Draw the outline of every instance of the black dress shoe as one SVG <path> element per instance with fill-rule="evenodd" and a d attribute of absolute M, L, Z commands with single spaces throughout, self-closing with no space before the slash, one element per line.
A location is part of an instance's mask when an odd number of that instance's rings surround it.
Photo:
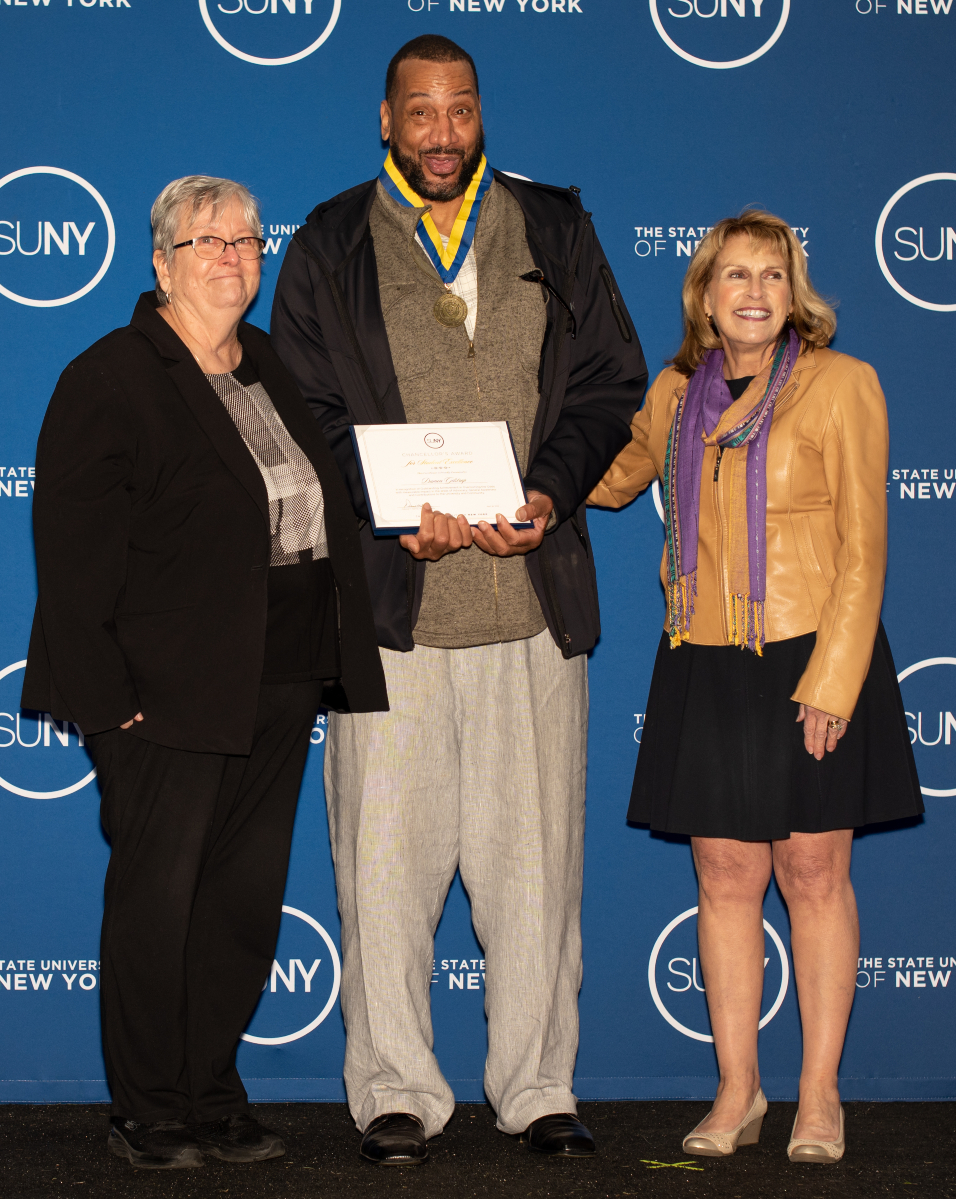
<path fill-rule="evenodd" d="M 195 1139 L 183 1123 L 174 1121 L 142 1123 L 133 1120 L 113 1117 L 111 1123 L 107 1147 L 113 1155 L 127 1159 L 134 1167 L 152 1169 L 169 1169 L 199 1167 L 203 1165 L 202 1154 Z"/>
<path fill-rule="evenodd" d="M 360 1148 L 362 1158 L 383 1166 L 399 1166 L 420 1165 L 428 1159 L 428 1149 L 422 1121 L 416 1116 L 406 1113 L 388 1113 L 373 1120 L 365 1131 Z"/>
<path fill-rule="evenodd" d="M 265 1128 L 247 1113 L 236 1113 L 213 1122 L 197 1124 L 189 1126 L 203 1154 L 234 1163 L 251 1163 L 281 1156 L 286 1152 L 284 1143 L 279 1135 Z"/>
<path fill-rule="evenodd" d="M 594 1140 L 588 1129 L 574 1115 L 567 1113 L 547 1115 L 532 1122 L 520 1138 L 530 1150 L 551 1155 L 572 1156 L 586 1156 L 594 1154 L 596 1148 Z"/>

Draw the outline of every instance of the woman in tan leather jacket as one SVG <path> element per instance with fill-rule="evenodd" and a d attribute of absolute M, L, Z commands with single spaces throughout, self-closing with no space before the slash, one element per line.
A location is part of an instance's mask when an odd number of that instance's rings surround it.
<path fill-rule="evenodd" d="M 832 1162 L 842 1157 L 845 1137 L 836 1076 L 855 987 L 859 932 L 849 868 L 854 827 L 921 813 L 923 807 L 893 661 L 879 618 L 886 562 L 887 417 L 884 398 L 872 367 L 829 349 L 836 317 L 810 284 L 804 252 L 785 222 L 765 212 L 747 211 L 718 223 L 704 238 L 688 270 L 683 289 L 685 336 L 680 352 L 656 380 L 632 425 L 632 438 L 589 498 L 593 504 L 620 508 L 658 477 L 662 480 L 666 538 L 661 574 L 669 608 L 652 680 L 628 818 L 657 830 L 690 835 L 699 884 L 698 941 L 721 1078 L 714 1107 L 684 1142 L 685 1152 L 719 1157 L 757 1140 L 767 1104 L 760 1087 L 757 1050 L 764 954 L 761 903 L 773 872 L 789 909 L 804 1048 L 798 1111 L 788 1151 L 791 1161 Z"/>

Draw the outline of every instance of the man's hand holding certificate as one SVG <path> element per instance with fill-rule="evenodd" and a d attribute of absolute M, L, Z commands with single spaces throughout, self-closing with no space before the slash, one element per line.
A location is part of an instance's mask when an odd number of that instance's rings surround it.
<path fill-rule="evenodd" d="M 420 528 L 416 534 L 400 536 L 400 542 L 415 558 L 436 561 L 445 554 L 474 544 L 489 554 L 500 557 L 508 557 L 527 553 L 540 545 L 553 504 L 550 498 L 539 492 L 529 492 L 527 504 L 518 510 L 517 516 L 523 521 L 532 521 L 531 525 L 512 526 L 502 514 L 498 514 L 497 529 L 485 521 L 473 529 L 462 514 L 457 517 L 433 511 L 429 504 L 423 505 Z"/>
<path fill-rule="evenodd" d="M 442 554 L 474 545 L 495 556 L 523 554 L 539 545 L 552 507 L 551 499 L 539 493 L 525 495 L 507 422 L 468 422 L 460 423 L 355 425 L 351 431 L 375 534 L 399 534 L 402 545 L 417 558 L 437 560 Z"/>

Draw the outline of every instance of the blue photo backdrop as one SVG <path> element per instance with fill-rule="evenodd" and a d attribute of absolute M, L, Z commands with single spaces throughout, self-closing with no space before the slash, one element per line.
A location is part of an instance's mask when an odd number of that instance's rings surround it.
<path fill-rule="evenodd" d="M 387 59 L 406 39 L 437 31 L 462 43 L 477 60 L 492 165 L 549 183 L 580 186 L 656 372 L 680 342 L 680 282 L 696 243 L 712 223 L 754 201 L 785 217 L 803 241 L 817 288 L 840 302 L 837 348 L 873 363 L 886 390 L 891 424 L 889 571 L 884 605 L 928 808 L 924 822 L 863 832 L 856 840 L 853 872 L 863 921 L 857 992 L 842 1068 L 846 1098 L 947 1098 L 956 1095 L 956 943 L 952 875 L 956 827 L 956 642 L 953 608 L 956 489 L 956 392 L 951 364 L 956 318 L 956 137 L 954 131 L 956 8 L 947 0 L 0 0 L 0 61 L 5 92 L 0 148 L 0 818 L 2 841 L 0 952 L 0 1102 L 106 1099 L 98 1030 L 98 930 L 108 849 L 98 826 L 98 790 L 77 729 L 17 708 L 36 589 L 30 522 L 36 435 L 59 371 L 86 346 L 129 318 L 138 293 L 152 286 L 149 205 L 168 180 L 198 172 L 242 179 L 262 201 L 268 244 L 262 290 L 249 319 L 267 328 L 273 287 L 290 236 L 316 203 L 379 172 L 383 156 L 377 117 Z M 652 490 L 623 512 L 591 514 L 605 631 L 590 663 L 591 711 L 581 1042 L 575 1089 L 583 1099 L 711 1096 L 717 1074 L 696 947 L 694 877 L 687 843 L 626 826 L 625 811 L 664 605 L 657 575 L 663 530 Z M 337 999 L 339 930 L 321 781 L 325 722 L 318 719 L 304 784 L 276 961 L 239 1056 L 252 1098 L 341 1100 L 344 1035 Z M 457 882 L 437 935 L 432 991 L 437 1053 L 461 1100 L 482 1099 L 484 962 Z M 801 1049 L 785 908 L 772 888 L 766 903 L 767 958 L 761 1057 L 768 1096 L 795 1097 Z"/>

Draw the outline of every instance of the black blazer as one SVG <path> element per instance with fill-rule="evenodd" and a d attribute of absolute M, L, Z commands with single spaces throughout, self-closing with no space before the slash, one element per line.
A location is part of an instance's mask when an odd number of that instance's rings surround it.
<path fill-rule="evenodd" d="M 266 485 L 238 430 L 185 345 L 159 314 L 154 293 L 141 295 L 129 326 L 113 331 L 74 360 L 61 375 L 40 431 L 33 510 L 39 591 L 22 695 L 22 706 L 74 721 L 86 734 L 112 729 L 142 709 L 145 719 L 130 730 L 145 740 L 185 750 L 243 754 L 250 750 L 263 665 L 271 546 Z M 343 711 L 386 710 L 388 705 L 354 513 L 341 476 L 318 425 L 262 329 L 242 322 L 238 338 L 289 432 L 312 462 L 323 488 L 329 554 L 337 588 L 342 682 L 324 699 Z"/>

